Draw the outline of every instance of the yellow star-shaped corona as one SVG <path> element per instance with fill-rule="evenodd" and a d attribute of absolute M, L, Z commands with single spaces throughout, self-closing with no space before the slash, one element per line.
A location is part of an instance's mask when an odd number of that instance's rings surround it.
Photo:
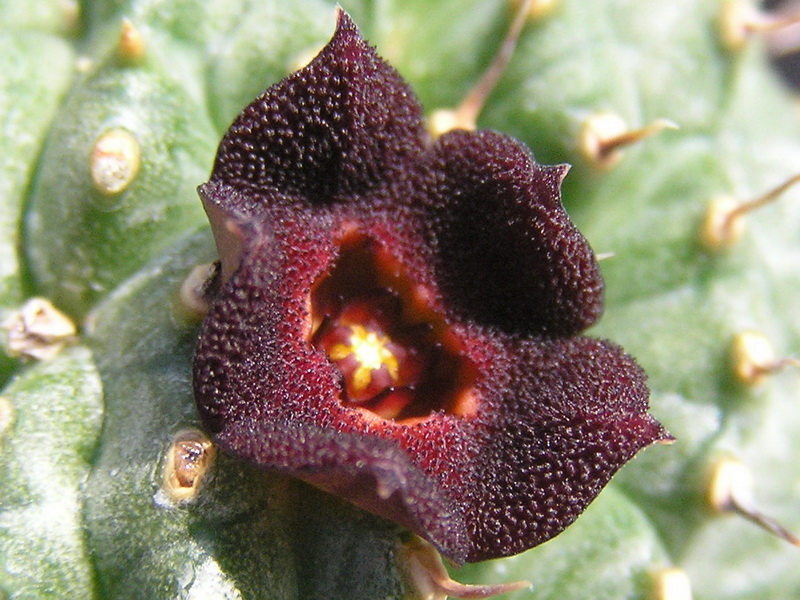
<path fill-rule="evenodd" d="M 372 372 L 385 366 L 392 380 L 397 381 L 399 374 L 398 360 L 387 346 L 390 341 L 388 337 L 376 333 L 359 324 L 350 325 L 349 345 L 339 344 L 332 347 L 329 353 L 330 358 L 340 361 L 353 354 L 358 365 L 352 375 L 351 385 L 354 392 L 360 392 L 366 389 L 372 381 Z"/>

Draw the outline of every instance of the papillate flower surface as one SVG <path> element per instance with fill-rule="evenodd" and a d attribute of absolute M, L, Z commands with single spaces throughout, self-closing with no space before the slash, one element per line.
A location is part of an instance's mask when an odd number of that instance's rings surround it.
<path fill-rule="evenodd" d="M 579 335 L 602 314 L 602 281 L 594 254 L 561 207 L 560 186 L 568 167 L 538 165 L 529 150 L 506 134 L 455 130 L 433 141 L 428 137 L 417 100 L 398 74 L 367 45 L 348 16 L 340 11 L 336 32 L 327 47 L 308 65 L 267 90 L 239 115 L 221 142 L 211 180 L 199 188 L 219 249 L 221 266 L 216 295 L 203 326 L 195 358 L 194 389 L 203 422 L 222 449 L 268 469 L 296 476 L 418 533 L 457 564 L 519 553 L 558 534 L 584 510 L 618 469 L 643 447 L 671 437 L 647 412 L 649 394 L 642 369 L 615 344 Z"/>

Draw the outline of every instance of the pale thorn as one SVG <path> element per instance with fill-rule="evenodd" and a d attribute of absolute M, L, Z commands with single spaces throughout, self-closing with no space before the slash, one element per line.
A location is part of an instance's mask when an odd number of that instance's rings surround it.
<path fill-rule="evenodd" d="M 80 4 L 75 0 L 59 0 L 58 5 L 59 3 L 66 25 L 69 30 L 74 30 L 80 25 Z"/>
<path fill-rule="evenodd" d="M 671 120 L 660 118 L 639 129 L 629 129 L 623 118 L 615 113 L 602 111 L 594 114 L 583 121 L 579 135 L 578 148 L 582 155 L 594 166 L 604 170 L 615 166 L 622 158 L 624 148 L 668 129 L 679 129 L 678 125 Z"/>
<path fill-rule="evenodd" d="M 728 457 L 718 460 L 712 467 L 708 491 L 708 503 L 715 511 L 723 513 L 733 512 L 742 516 L 780 538 L 796 546 L 800 546 L 800 540 L 775 520 L 760 512 L 756 506 L 754 494 L 754 483 L 751 470 L 738 459 Z"/>
<path fill-rule="evenodd" d="M 719 195 L 714 197 L 709 201 L 700 231 L 700 242 L 707 249 L 715 252 L 725 250 L 736 244 L 741 238 L 745 229 L 745 223 L 741 216 L 737 218 L 730 217 L 741 203 L 734 198 L 726 195 Z"/>
<path fill-rule="evenodd" d="M 8 331 L 7 346 L 7 351 L 10 356 L 19 356 L 40 360 L 49 360 L 55 357 L 68 343 L 72 342 L 77 334 L 77 328 L 73 320 L 57 309 L 49 300 L 42 298 L 32 298 L 23 304 L 21 308 L 13 313 L 3 322 L 2 327 Z"/>
<path fill-rule="evenodd" d="M 90 174 L 95 187 L 98 191 L 107 196 L 111 196 L 119 194 L 128 188 L 136 178 L 139 172 L 141 164 L 141 149 L 138 141 L 132 133 L 123 128 L 115 127 L 104 132 L 95 141 L 90 157 Z"/>
<path fill-rule="evenodd" d="M 136 62 L 140 60 L 144 57 L 146 48 L 143 36 L 138 28 L 134 26 L 132 22 L 127 18 L 122 20 L 120 35 L 118 42 L 117 51 L 120 58 L 130 63 Z"/>
<path fill-rule="evenodd" d="M 401 565 L 415 594 L 415 598 L 419 600 L 444 600 L 448 598 L 465 599 L 479 599 L 490 598 L 503 594 L 524 589 L 530 587 L 531 583 L 527 581 L 522 581 L 504 584 L 486 585 L 466 585 L 452 580 L 443 563 L 439 552 L 429 543 L 415 536 L 412 540 L 403 544 L 398 554 Z"/>
<path fill-rule="evenodd" d="M 727 249 L 740 240 L 744 230 L 744 218 L 747 214 L 773 202 L 778 199 L 781 195 L 800 181 L 800 174 L 796 174 L 769 191 L 749 201 L 741 202 L 729 196 L 717 196 L 711 199 L 705 216 L 700 235 L 702 244 L 709 250 L 717 251 Z"/>
<path fill-rule="evenodd" d="M 744 215 L 770 203 L 779 198 L 787 190 L 800 182 L 800 172 L 790 177 L 779 185 L 760 196 L 747 202 L 742 203 L 735 209 L 731 213 L 728 217 L 729 220 L 734 220 Z"/>
<path fill-rule="evenodd" d="M 534 0 L 522 0 L 517 8 L 511 24 L 498 52 L 480 79 L 471 89 L 457 108 L 453 109 L 440 109 L 433 112 L 428 120 L 428 131 L 434 139 L 454 129 L 475 130 L 477 126 L 477 120 L 484 106 L 487 99 L 496 86 L 507 66 L 514 52 L 520 35 L 528 18 L 528 13 Z"/>
<path fill-rule="evenodd" d="M 431 136 L 435 139 L 448 132 L 454 130 L 474 131 L 477 126 L 475 122 L 456 109 L 437 109 L 430 114 L 427 120 L 428 130 Z"/>
<path fill-rule="evenodd" d="M 198 318 L 205 317 L 210 307 L 209 290 L 219 274 L 219 262 L 214 262 L 195 266 L 180 285 L 179 298 L 182 307 L 188 315 Z"/>
<path fill-rule="evenodd" d="M 800 361 L 791 357 L 777 358 L 772 345 L 769 340 L 763 333 L 753 330 L 745 330 L 735 335 L 733 340 L 731 353 L 734 372 L 740 382 L 753 386 L 760 384 L 767 376 L 788 366 L 800 366 Z"/>
<path fill-rule="evenodd" d="M 527 11 L 527 19 L 530 21 L 536 21 L 544 18 L 550 15 L 559 4 L 561 0 L 532 0 Z M 512 4 L 516 10 L 521 3 L 521 0 L 513 0 Z"/>
<path fill-rule="evenodd" d="M 682 569 L 675 567 L 670 567 L 656 571 L 653 575 L 654 588 L 651 596 L 653 600 L 692 600 L 692 591 L 691 582 L 686 572 Z"/>
<path fill-rule="evenodd" d="M 752 3 L 745 0 L 723 0 L 720 6 L 719 23 L 719 34 L 723 45 L 727 50 L 738 51 L 744 47 L 751 33 L 748 23 L 758 16 L 758 10 Z"/>
<path fill-rule="evenodd" d="M 762 33 L 773 33 L 800 23 L 800 10 L 782 13 L 771 13 L 761 11 L 753 2 L 746 0 L 724 0 L 721 5 L 721 10 L 719 18 L 719 31 L 723 46 L 732 51 L 738 51 L 744 48 L 747 42 L 753 34 Z M 795 37 L 795 48 L 800 40 Z"/>
<path fill-rule="evenodd" d="M 788 23 L 784 22 L 781 26 L 765 32 L 765 41 L 768 52 L 774 57 L 779 57 L 794 53 L 800 50 L 800 17 L 800 1 L 794 0 L 794 1 L 783 4 L 777 15 L 792 16 L 796 17 L 793 21 Z"/>
<path fill-rule="evenodd" d="M 594 256 L 598 262 L 604 261 L 615 257 L 615 253 L 613 252 L 607 252 L 603 253 L 598 253 Z"/>

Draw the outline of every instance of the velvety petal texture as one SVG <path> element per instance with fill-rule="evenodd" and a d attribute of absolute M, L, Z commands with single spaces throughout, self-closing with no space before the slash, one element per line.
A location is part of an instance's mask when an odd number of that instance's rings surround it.
<path fill-rule="evenodd" d="M 203 326 L 195 359 L 194 386 L 202 420 L 224 450 L 269 469 L 296 476 L 415 531 L 456 563 L 515 554 L 551 538 L 572 522 L 625 462 L 642 448 L 670 436 L 647 412 L 648 394 L 643 371 L 614 344 L 579 336 L 602 312 L 602 282 L 594 255 L 561 206 L 560 184 L 568 168 L 539 166 L 525 146 L 500 133 L 453 131 L 432 142 L 426 136 L 419 106 L 408 86 L 362 39 L 348 16 L 340 11 L 335 37 L 311 64 L 267 90 L 240 114 L 221 143 L 212 178 L 199 189 L 214 230 L 223 268 L 217 296 Z"/>
<path fill-rule="evenodd" d="M 342 13 L 335 37 L 312 63 L 274 86 L 245 109 L 234 122 L 220 145 L 214 170 L 214 180 L 257 192 L 272 188 L 286 195 L 296 195 L 298 200 L 319 205 L 338 197 L 360 194 L 381 184 L 424 148 L 425 131 L 419 106 L 411 90 L 394 70 L 383 62 L 361 38 L 355 25 Z"/>

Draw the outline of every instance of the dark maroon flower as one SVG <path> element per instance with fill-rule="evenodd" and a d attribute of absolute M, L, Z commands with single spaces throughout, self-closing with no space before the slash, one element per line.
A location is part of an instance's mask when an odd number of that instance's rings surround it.
<path fill-rule="evenodd" d="M 340 11 L 335 37 L 311 64 L 270 88 L 241 113 L 221 142 L 211 180 L 199 188 L 215 234 L 222 265 L 220 289 L 203 326 L 195 361 L 194 385 L 202 420 L 224 450 L 262 466 L 296 476 L 415 531 L 457 563 L 515 554 L 551 538 L 572 522 L 623 464 L 645 445 L 670 437 L 647 412 L 648 394 L 643 371 L 614 344 L 576 335 L 597 320 L 602 310 L 602 282 L 592 250 L 569 220 L 560 202 L 560 184 L 568 168 L 539 166 L 524 145 L 492 131 L 452 131 L 433 142 L 427 137 L 418 103 L 409 87 L 362 39 L 348 16 Z"/>

